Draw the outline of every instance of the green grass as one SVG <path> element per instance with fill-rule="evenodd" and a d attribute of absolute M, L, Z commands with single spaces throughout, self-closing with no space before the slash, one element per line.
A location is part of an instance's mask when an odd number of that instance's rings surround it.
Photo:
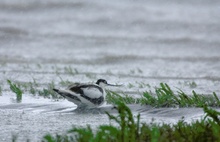
<path fill-rule="evenodd" d="M 110 104 L 114 104 L 118 102 L 119 101 L 123 102 L 127 104 L 135 104 L 150 105 L 154 107 L 202 107 L 206 105 L 213 107 L 219 107 L 220 105 L 220 101 L 215 92 L 212 93 L 214 94 L 208 95 L 202 95 L 198 94 L 194 91 L 192 91 L 192 94 L 187 94 L 180 90 L 174 92 L 166 83 L 160 83 L 160 86 L 155 88 L 154 92 L 150 91 L 144 91 L 140 98 L 136 98 L 126 94 L 121 94 L 111 91 L 107 91 L 106 101 Z M 22 98 L 22 92 L 28 92 L 31 94 L 41 96 L 48 98 L 51 98 L 56 100 L 62 98 L 63 98 L 55 92 L 54 93 L 53 88 L 56 88 L 54 82 L 49 83 L 43 88 L 39 88 L 40 85 L 33 78 L 33 82 L 21 83 L 11 83 L 10 79 L 9 81 L 8 79 L 8 83 L 10 86 L 11 90 L 15 93 L 16 93 L 18 103 Z M 68 86 L 73 83 L 69 81 L 65 81 L 61 78 L 60 77 L 61 81 L 57 84 L 60 84 L 62 86 Z M 147 85 L 145 84 L 141 83 L 145 86 Z M 0 89 L 0 95 L 1 93 L 1 87 Z M 149 88 L 148 85 L 147 88 Z"/>
<path fill-rule="evenodd" d="M 64 72 L 68 74 L 74 75 L 79 73 L 77 69 L 75 67 L 73 70 L 71 66 L 67 66 L 69 67 L 64 67 Z"/>
<path fill-rule="evenodd" d="M 181 84 L 185 86 L 187 86 L 193 89 L 194 88 L 198 87 L 197 86 L 196 82 L 192 81 L 186 81 L 182 82 L 179 82 L 179 84 Z"/>
<path fill-rule="evenodd" d="M 204 106 L 204 111 L 206 115 L 203 119 L 195 121 L 191 123 L 188 123 L 181 119 L 178 123 L 172 125 L 163 123 L 164 124 L 149 123 L 151 124 L 141 123 L 140 120 L 140 115 L 134 116 L 129 108 L 122 102 L 118 102 L 116 108 L 119 114 L 117 116 L 107 113 L 109 120 L 113 121 L 118 125 L 102 125 L 98 127 L 96 131 L 92 130 L 90 126 L 78 128 L 73 128 L 69 130 L 67 134 L 53 136 L 50 134 L 45 135 L 43 139 L 47 142 L 70 142 L 74 141 L 81 142 L 88 142 L 86 141 L 93 142 L 166 142 L 170 141 L 187 142 L 193 142 L 197 141 L 204 142 L 214 142 L 220 141 L 220 136 L 219 138 L 220 130 L 220 118 L 219 120 L 220 113 L 208 107 Z"/>
<path fill-rule="evenodd" d="M 46 98 L 51 98 L 55 100 L 57 100 L 63 98 L 63 97 L 59 95 L 54 91 L 53 90 L 55 87 L 55 85 L 53 81 L 47 85 L 47 88 L 43 88 L 42 90 L 37 90 L 37 94 L 40 96 L 42 96 Z"/>
<path fill-rule="evenodd" d="M 129 88 L 133 88 L 136 87 L 132 84 L 130 83 L 126 86 Z"/>
<path fill-rule="evenodd" d="M 220 102 L 215 92 L 214 91 L 212 95 L 200 95 L 198 94 L 194 91 L 192 91 L 192 95 L 188 95 L 181 90 L 179 90 L 175 92 L 165 83 L 160 83 L 160 87 L 155 88 L 155 92 L 148 91 L 144 92 L 141 98 L 136 98 L 126 95 L 121 95 L 115 92 L 108 91 L 107 100 L 108 103 L 115 103 L 119 100 L 127 104 L 135 104 L 133 103 L 141 104 L 145 104 L 150 105 L 156 107 L 203 107 L 207 105 L 210 106 L 214 107 L 218 107 L 220 106 Z"/>
<path fill-rule="evenodd" d="M 13 83 L 9 80 L 7 80 L 7 81 L 10 86 L 11 91 L 15 93 L 16 94 L 16 98 L 17 102 L 21 102 L 22 100 L 22 93 L 23 93 L 21 89 L 14 83 Z"/>
<path fill-rule="evenodd" d="M 111 91 L 107 91 L 107 94 L 106 99 L 107 103 L 111 104 L 115 104 L 120 101 L 121 102 L 123 102 L 127 104 L 142 104 L 143 99 L 141 98 L 135 98 L 126 94 L 123 94 L 121 95 L 115 92 Z"/>
<path fill-rule="evenodd" d="M 51 98 L 55 100 L 63 98 L 64 97 L 62 97 L 55 92 L 54 93 L 53 88 L 55 88 L 55 84 L 52 80 L 52 82 L 47 84 L 46 87 L 42 88 L 40 88 L 40 84 L 37 83 L 36 80 L 33 80 L 33 82 L 19 82 L 13 83 L 9 80 L 7 81 L 10 86 L 11 92 L 12 90 L 15 94 L 16 92 L 17 101 L 20 102 L 21 102 L 22 98 L 22 93 L 24 92 L 29 93 L 35 96 L 37 95 L 40 96 L 47 98 Z"/>
<path fill-rule="evenodd" d="M 74 83 L 68 80 L 63 80 L 59 75 L 59 77 L 61 81 L 59 83 L 61 86 L 66 87 Z"/>
<path fill-rule="evenodd" d="M 138 84 L 138 88 L 151 88 L 150 84 L 147 84 L 143 82 L 135 82 Z"/>

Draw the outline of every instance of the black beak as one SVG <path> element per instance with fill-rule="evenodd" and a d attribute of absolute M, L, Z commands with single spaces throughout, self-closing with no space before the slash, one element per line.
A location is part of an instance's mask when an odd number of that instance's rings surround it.
<path fill-rule="evenodd" d="M 118 85 L 110 84 L 106 84 L 109 86 L 119 87 L 123 85 Z"/>

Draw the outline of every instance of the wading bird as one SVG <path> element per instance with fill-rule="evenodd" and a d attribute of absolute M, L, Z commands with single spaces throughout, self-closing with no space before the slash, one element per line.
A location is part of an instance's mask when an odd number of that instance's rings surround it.
<path fill-rule="evenodd" d="M 85 84 L 77 83 L 70 86 L 65 90 L 53 89 L 56 92 L 71 102 L 72 102 L 78 106 L 79 107 L 87 107 L 92 108 L 100 106 L 105 102 L 105 98 L 106 94 L 105 90 L 105 86 L 119 86 L 121 85 L 116 85 L 108 84 L 106 80 L 102 79 L 98 79 L 96 83 L 94 84 Z"/>

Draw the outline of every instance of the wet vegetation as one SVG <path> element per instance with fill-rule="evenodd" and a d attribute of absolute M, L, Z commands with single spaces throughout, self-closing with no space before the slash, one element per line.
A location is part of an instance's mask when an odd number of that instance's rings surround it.
<path fill-rule="evenodd" d="M 219 132 L 220 134 L 220 113 L 210 107 L 220 107 L 220 101 L 215 92 L 214 94 L 208 96 L 206 95 L 200 95 L 193 91 L 191 95 L 188 95 L 181 90 L 175 92 L 165 83 L 161 83 L 159 87 L 156 87 L 154 92 L 150 91 L 143 92 L 142 96 L 138 98 L 135 98 L 126 94 L 121 94 L 111 91 L 107 91 L 107 103 L 115 104 L 119 115 L 116 116 L 106 112 L 107 117 L 108 116 L 109 120 L 114 122 L 114 125 L 111 124 L 107 125 L 100 125 L 96 130 L 92 129 L 89 125 L 86 127 L 75 127 L 70 130 L 65 134 L 55 134 L 57 135 L 49 134 L 45 135 L 42 141 L 47 142 L 68 142 L 77 141 L 82 142 L 86 141 L 95 142 L 125 142 L 158 141 L 162 142 L 169 141 L 187 141 L 191 142 L 196 141 L 220 141 Z M 166 123 L 159 124 L 153 122 L 149 124 L 140 122 L 140 114 L 134 116 L 131 111 L 125 104 L 135 104 L 150 105 L 154 107 L 202 107 L 206 115 L 203 119 L 194 121 L 190 123 L 185 122 L 184 119 L 175 124 L 164 124 Z M 58 99 L 57 95 L 51 90 L 55 86 L 54 82 L 48 84 L 47 88 L 37 89 L 38 85 L 35 80 L 31 83 L 13 83 L 9 80 L 7 80 L 11 90 L 16 94 L 17 101 L 20 102 L 22 98 L 23 89 L 30 92 L 31 94 L 38 95 L 46 97 L 50 97 L 54 99 Z M 61 79 L 60 85 L 64 85 L 71 84 L 71 82 L 66 82 Z"/>
<path fill-rule="evenodd" d="M 45 142 L 71 142 L 73 141 L 84 142 L 88 141 L 93 142 L 144 142 L 142 141 L 149 142 L 155 142 L 180 141 L 195 142 L 193 141 L 209 142 L 220 141 L 219 132 L 220 134 L 220 118 L 219 120 L 220 113 L 206 106 L 203 107 L 206 115 L 203 119 L 195 121 L 190 124 L 181 119 L 178 123 L 172 125 L 170 124 L 157 124 L 152 122 L 151 124 L 141 123 L 140 120 L 140 115 L 134 116 L 129 108 L 125 104 L 121 102 L 117 102 L 117 106 L 116 108 L 118 112 L 118 116 L 114 116 L 114 115 L 107 113 L 109 120 L 116 122 L 118 126 L 108 125 L 102 125 L 98 127 L 96 131 L 92 130 L 90 126 L 83 128 L 73 128 L 67 132 L 68 133 L 64 135 L 60 135 L 52 136 L 50 133 L 43 137 Z"/>
<path fill-rule="evenodd" d="M 150 91 L 146 91 L 139 97 L 133 97 L 130 95 L 123 93 L 119 93 L 107 90 L 107 95 L 106 99 L 107 103 L 111 104 L 115 104 L 118 100 L 126 104 L 135 104 L 150 105 L 154 107 L 202 107 L 206 106 L 215 107 L 219 107 L 220 105 L 220 101 L 218 97 L 215 92 L 209 95 L 204 95 L 198 94 L 194 91 L 192 91 L 192 94 L 187 94 L 181 90 L 179 89 L 178 91 L 174 92 L 170 87 L 170 86 L 165 83 L 160 83 L 160 87 L 155 87 L 155 91 L 154 92 Z M 11 90 L 12 91 L 16 94 L 17 101 L 21 101 L 22 99 L 22 92 L 27 92 L 31 94 L 36 95 L 42 96 L 47 98 L 51 98 L 57 100 L 63 98 L 55 92 L 54 93 L 53 88 L 55 88 L 55 83 L 53 82 L 49 83 L 46 88 L 39 88 L 39 84 L 34 80 L 33 82 L 23 83 L 13 83 L 9 80 L 7 80 Z M 73 83 L 69 81 L 63 81 L 62 77 L 59 83 L 62 86 L 67 86 Z M 149 87 L 149 85 L 146 86 Z"/>
<path fill-rule="evenodd" d="M 20 88 L 15 84 L 13 83 L 9 80 L 7 80 L 7 81 L 10 86 L 11 91 L 15 93 L 16 94 L 16 98 L 17 102 L 21 102 L 22 100 L 22 92 Z"/>
<path fill-rule="evenodd" d="M 22 98 L 22 92 L 31 93 L 29 94 L 41 96 L 47 98 L 58 99 L 63 98 L 52 90 L 54 89 L 52 88 L 55 88 L 55 86 L 54 82 L 52 82 L 46 85 L 46 88 L 40 88 L 40 86 L 35 80 L 32 82 L 14 82 L 13 84 L 11 80 L 7 80 L 9 85 L 10 85 L 10 90 L 15 93 L 16 93 L 16 98 L 20 100 L 21 102 Z M 22 90 L 24 91 L 21 91 Z"/>
<path fill-rule="evenodd" d="M 214 91 L 212 95 L 200 95 L 198 94 L 194 91 L 192 91 L 192 95 L 188 95 L 181 90 L 180 89 L 176 92 L 175 92 L 165 83 L 160 83 L 160 87 L 155 88 L 155 92 L 148 91 L 144 92 L 141 98 L 135 98 L 131 96 L 124 94 L 123 96 L 115 92 L 113 92 L 109 91 L 107 97 L 107 102 L 110 103 L 114 103 L 118 100 L 127 104 L 135 104 L 133 103 L 140 104 L 145 104 L 150 105 L 156 107 L 203 107 L 207 105 L 210 106 L 214 107 L 218 107 L 220 106 L 220 102 L 215 92 Z"/>

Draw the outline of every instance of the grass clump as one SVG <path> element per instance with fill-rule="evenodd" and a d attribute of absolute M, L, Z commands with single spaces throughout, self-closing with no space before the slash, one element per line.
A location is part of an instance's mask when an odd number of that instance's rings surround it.
<path fill-rule="evenodd" d="M 64 67 L 64 72 L 68 74 L 74 75 L 79 73 L 77 69 L 75 67 L 73 70 L 71 66 L 67 66 L 69 67 Z"/>
<path fill-rule="evenodd" d="M 143 97 L 142 99 L 143 103 L 158 107 L 171 107 L 175 106 L 184 107 L 203 107 L 207 105 L 210 106 L 217 107 L 215 106 L 220 106 L 220 102 L 216 94 L 214 93 L 211 95 L 200 95 L 198 94 L 194 91 L 192 91 L 192 95 L 188 95 L 181 90 L 180 90 L 175 93 L 173 92 L 169 86 L 165 83 L 160 83 L 160 87 L 155 89 L 155 91 L 156 95 L 154 95 L 150 92 L 145 92 L 143 93 Z"/>
<path fill-rule="evenodd" d="M 46 87 L 42 88 L 41 89 L 40 84 L 37 83 L 35 79 L 34 80 L 33 82 L 16 82 L 16 84 L 11 82 L 12 81 L 8 80 L 7 81 L 10 86 L 11 92 L 12 90 L 15 94 L 16 92 L 17 97 L 17 101 L 20 102 L 22 98 L 22 93 L 24 92 L 29 93 L 35 96 L 36 95 L 41 96 L 47 98 L 51 98 L 56 100 L 62 98 L 64 98 L 59 95 L 57 95 L 57 93 L 53 91 L 53 88 L 55 88 L 55 83 L 53 81 L 50 83 L 48 83 Z M 1 92 L 1 88 L 0 90 Z M 22 90 L 24 91 L 21 91 Z"/>
<path fill-rule="evenodd" d="M 42 96 L 48 98 L 52 97 L 53 99 L 57 99 L 64 98 L 59 95 L 57 95 L 57 93 L 52 90 L 55 88 L 55 85 L 53 81 L 47 85 L 47 88 L 43 88 L 43 90 L 37 90 L 37 94 L 38 92 L 39 96 Z"/>
<path fill-rule="evenodd" d="M 207 142 L 214 142 L 220 141 L 219 132 L 220 134 L 220 118 L 219 120 L 220 113 L 208 107 L 204 106 L 204 111 L 206 115 L 203 119 L 195 121 L 190 124 L 181 119 L 177 124 L 170 125 L 172 124 L 160 124 L 152 123 L 148 124 L 140 122 L 140 115 L 134 116 L 129 108 L 122 102 L 118 102 L 116 108 L 118 112 L 117 116 L 107 113 L 109 120 L 112 120 L 117 124 L 113 126 L 112 124 L 106 125 L 102 125 L 98 127 L 96 131 L 92 130 L 90 126 L 83 128 L 74 128 L 68 131 L 68 134 L 63 135 L 59 135 L 53 136 L 49 134 L 44 137 L 44 141 L 49 142 L 70 142 L 74 141 L 81 142 L 132 142 L 160 142 L 175 141 L 192 142 L 196 141 Z"/>
<path fill-rule="evenodd" d="M 136 103 L 137 104 L 145 104 L 150 105 L 156 107 L 177 107 L 175 106 L 182 107 L 203 107 L 207 105 L 210 106 L 215 107 L 219 107 L 220 105 L 220 101 L 215 92 L 211 95 L 200 95 L 198 94 L 194 91 L 192 91 L 192 95 L 188 95 L 181 90 L 179 90 L 175 92 L 165 83 L 160 83 L 160 87 L 155 88 L 155 93 L 148 91 L 144 92 L 141 98 L 136 98 L 126 95 L 123 96 L 118 94 L 119 93 L 109 91 L 107 97 L 107 102 L 110 103 L 115 103 L 115 100 L 119 100 L 123 102 L 128 104 L 132 104 Z"/>
<path fill-rule="evenodd" d="M 75 82 L 72 82 L 68 80 L 63 80 L 63 77 L 62 79 L 59 75 L 59 77 L 61 81 L 58 83 L 62 86 L 68 86 L 74 83 Z"/>
<path fill-rule="evenodd" d="M 22 100 L 22 93 L 23 93 L 21 89 L 14 83 L 13 83 L 9 80 L 7 80 L 7 81 L 10 86 L 11 91 L 15 93 L 16 94 L 16 98 L 17 102 L 21 102 Z"/>
<path fill-rule="evenodd" d="M 123 94 L 123 96 L 115 92 L 111 91 L 107 91 L 107 94 L 106 99 L 107 103 L 114 104 L 116 104 L 118 101 L 123 102 L 126 104 L 138 104 L 142 103 L 142 98 L 135 98 L 126 94 Z"/>

